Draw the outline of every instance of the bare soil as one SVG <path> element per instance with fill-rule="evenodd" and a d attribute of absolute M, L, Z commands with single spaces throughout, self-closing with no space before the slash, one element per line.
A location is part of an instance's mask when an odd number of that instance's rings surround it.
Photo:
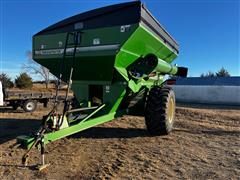
<path fill-rule="evenodd" d="M 35 149 L 31 154 L 30 162 L 28 167 L 21 166 L 21 158 L 25 150 L 11 147 L 16 141 L 15 139 L 18 135 L 27 134 L 35 130 L 39 127 L 41 117 L 49 111 L 48 109 L 42 109 L 33 113 L 24 113 L 20 110 L 15 112 L 10 109 L 0 109 L 0 179 L 183 179 L 239 179 L 240 175 L 240 110 L 234 110 L 222 108 L 218 109 L 214 108 L 201 108 L 194 106 L 194 108 L 188 107 L 178 107 L 176 111 L 176 118 L 174 131 L 169 136 L 152 137 L 146 132 L 143 117 L 126 116 L 63 139 L 54 142 L 47 145 L 47 151 L 46 155 L 47 161 L 51 164 L 48 168 L 41 172 L 34 170 L 34 166 L 39 162 L 39 152 Z"/>

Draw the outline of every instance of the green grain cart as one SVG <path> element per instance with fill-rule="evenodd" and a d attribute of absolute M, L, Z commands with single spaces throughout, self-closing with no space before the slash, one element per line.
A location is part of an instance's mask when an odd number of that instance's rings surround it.
<path fill-rule="evenodd" d="M 55 103 L 53 110 L 43 118 L 42 126 L 36 134 L 31 136 L 22 136 L 18 137 L 18 142 L 29 149 L 23 157 L 23 163 L 26 164 L 29 151 L 35 146 L 41 149 L 42 159 L 42 168 L 46 166 L 44 160 L 44 147 L 48 143 L 79 132 L 89 128 L 112 120 L 117 117 L 130 113 L 134 106 L 132 100 L 138 96 L 139 102 L 134 104 L 144 113 L 146 123 L 146 127 L 150 134 L 155 135 L 162 135 L 167 134 L 172 130 L 173 126 L 175 111 L 175 99 L 174 94 L 170 87 L 166 86 L 164 82 L 164 74 L 187 77 L 187 68 L 171 65 L 171 63 L 178 55 L 179 51 L 179 47 L 177 43 L 170 35 L 158 22 L 140 1 L 132 2 L 114 5 L 93 10 L 73 16 L 48 27 L 33 36 L 33 59 L 40 64 L 49 69 L 51 73 L 58 77 L 61 80 L 67 82 L 68 88 L 62 113 L 59 113 L 58 101 L 57 97 Z M 68 93 L 70 89 L 75 93 L 75 103 L 71 103 L 68 98 Z"/>

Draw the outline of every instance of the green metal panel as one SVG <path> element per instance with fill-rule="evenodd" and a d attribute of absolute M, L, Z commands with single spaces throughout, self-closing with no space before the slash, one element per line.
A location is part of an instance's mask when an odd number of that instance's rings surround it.
<path fill-rule="evenodd" d="M 90 46 L 94 45 L 93 40 L 97 38 L 101 41 L 99 45 L 120 44 L 124 43 L 135 30 L 138 26 L 138 24 L 131 24 L 131 28 L 127 31 L 125 32 L 121 32 L 121 26 L 117 26 L 101 28 L 82 30 L 81 43 L 80 47 L 81 46 Z M 57 33 L 59 34 L 42 35 L 38 35 L 33 37 L 33 51 L 37 50 L 48 49 L 56 49 L 65 47 L 65 44 L 67 33 Z M 51 56 L 40 56 L 34 55 L 34 59 L 43 58 L 47 59 L 50 57 L 51 59 Z M 70 42 L 68 43 L 73 43 L 73 39 L 72 41 L 70 37 Z M 44 45 L 44 48 L 42 48 L 42 45 Z M 61 43 L 59 45 L 59 42 L 63 42 Z"/>
<path fill-rule="evenodd" d="M 169 63 L 173 61 L 177 56 L 177 54 L 173 53 L 165 44 L 152 33 L 145 28 L 141 24 L 137 29 L 121 48 L 119 52 L 116 57 L 115 63 L 115 67 L 119 72 L 119 73 L 123 75 L 126 80 L 128 80 L 128 77 L 126 69 L 127 67 L 140 57 L 144 57 L 148 54 L 153 54 L 157 56 L 159 58 Z"/>
<path fill-rule="evenodd" d="M 46 144 L 48 143 L 62 138 L 76 133 L 84 130 L 89 128 L 112 120 L 117 117 L 117 115 L 116 111 L 118 108 L 126 92 L 125 90 L 122 85 L 117 85 L 114 87 L 114 91 L 112 91 L 115 95 L 114 99 L 110 101 L 115 101 L 114 105 L 112 105 L 111 111 L 107 113 L 104 115 L 98 116 L 98 117 L 87 120 L 81 121 L 78 123 L 74 125 L 72 125 L 66 128 L 61 129 L 57 131 L 45 134 L 44 135 L 44 143 Z M 19 136 L 18 138 L 18 142 L 28 149 L 34 143 L 34 139 L 33 137 L 25 136 Z M 118 90 L 116 88 L 120 86 L 122 86 Z M 102 106 L 103 108 L 105 107 L 103 106 Z"/>
<path fill-rule="evenodd" d="M 73 76 L 72 80 L 93 81 L 111 81 L 113 76 L 113 68 L 116 54 L 118 50 L 121 46 L 135 30 L 138 26 L 138 24 L 132 24 L 130 30 L 125 32 L 121 32 L 121 26 L 102 28 L 86 30 L 82 30 L 81 43 L 77 48 L 75 59 L 74 63 L 71 58 L 66 58 L 64 64 L 63 79 L 68 79 L 69 70 L 72 65 L 74 66 Z M 50 72 L 57 76 L 58 76 L 63 57 L 63 49 L 65 46 L 66 33 L 58 33 L 60 34 L 42 35 L 34 36 L 33 41 L 33 59 L 50 70 Z M 95 45 L 94 43 L 94 39 L 98 39 L 99 44 Z M 66 48 L 74 47 L 70 45 Z"/>
<path fill-rule="evenodd" d="M 85 100 L 86 101 L 88 101 L 89 93 L 89 91 L 88 84 L 81 84 L 73 81 L 72 88 L 73 91 L 75 95 L 79 102 L 79 103 Z"/>
<path fill-rule="evenodd" d="M 98 85 L 102 85 L 103 90 L 102 99 L 104 103 L 106 106 L 104 109 L 104 113 L 108 113 L 109 111 L 114 112 L 116 111 L 126 91 L 127 83 L 117 82 L 118 83 L 109 84 L 105 84 L 101 83 Z M 86 82 L 73 82 L 72 89 L 75 93 L 75 95 L 80 103 L 84 101 L 86 106 L 86 102 L 91 101 L 91 99 L 89 99 L 89 86 L 90 84 Z M 97 85 L 97 83 L 92 83 L 95 85 Z"/>
<path fill-rule="evenodd" d="M 63 79 L 67 80 L 69 75 L 71 66 L 74 66 L 73 77 L 72 75 L 73 83 L 72 88 L 80 102 L 81 100 L 89 101 L 88 85 L 93 84 L 107 85 L 110 87 L 114 87 L 117 85 L 110 85 L 116 80 L 126 84 L 136 93 L 143 85 L 149 87 L 154 84 L 156 80 L 151 79 L 147 80 L 141 79 L 133 80 L 135 79 L 130 80 L 127 70 L 127 67 L 140 57 L 143 57 L 149 54 L 153 54 L 160 58 L 161 64 L 155 70 L 165 73 L 170 71 L 168 64 L 174 60 L 177 56 L 167 45 L 141 24 L 132 24 L 127 32 L 121 32 L 121 26 L 84 30 L 81 39 L 81 44 L 78 48 L 84 48 L 78 51 L 77 50 L 75 62 L 70 58 L 66 58 L 64 64 Z M 57 54 L 65 45 L 66 33 L 59 33 L 61 34 L 41 35 L 34 37 L 34 42 L 33 49 L 40 52 L 43 44 L 43 49 L 56 49 L 59 51 L 47 54 L 34 54 L 34 59 L 41 64 L 49 69 L 54 75 L 58 75 L 62 59 L 61 54 Z M 123 91 L 121 90 L 114 90 L 114 92 L 107 95 L 103 94 L 103 102 L 108 103 L 110 99 L 113 106 L 115 99 L 111 97 Z M 118 45 L 119 49 L 109 50 L 104 49 L 104 45 Z M 114 67 L 124 79 L 119 78 L 115 78 Z M 94 39 L 99 39 L 99 44 L 95 46 L 93 43 Z M 163 78 L 162 77 L 157 81 L 162 82 Z M 96 50 L 95 48 L 103 48 L 102 50 Z M 177 71 L 174 67 L 172 71 Z"/>
<path fill-rule="evenodd" d="M 115 83 L 111 85 L 104 86 L 103 96 L 103 100 L 108 106 L 111 112 L 116 112 L 122 100 L 123 99 L 126 92 L 127 83 L 123 83 L 119 82 L 121 83 Z"/>
<path fill-rule="evenodd" d="M 61 138 L 71 135 L 89 128 L 103 123 L 111 120 L 114 119 L 115 115 L 115 113 L 109 113 L 109 114 L 98 117 L 87 121 L 83 123 L 80 123 L 76 125 L 74 125 L 68 128 L 62 129 L 53 133 L 46 134 L 44 137 L 46 142 L 48 143 L 49 142 L 54 141 Z"/>
<path fill-rule="evenodd" d="M 36 50 L 51 49 L 57 49 L 63 47 L 64 47 L 66 39 L 66 33 L 59 33 L 57 34 L 43 35 L 33 36 L 33 52 Z M 33 58 L 36 59 L 41 58 L 41 56 L 37 56 L 34 54 L 33 54 Z M 47 56 L 42 56 L 42 58 L 46 57 Z M 52 58 L 50 54 L 49 58 Z M 60 43 L 58 42 L 62 42 L 62 44 Z M 55 58 L 57 57 L 55 56 L 54 56 Z M 60 57 L 59 55 L 58 57 Z"/>
<path fill-rule="evenodd" d="M 170 50 L 163 42 L 141 24 L 132 24 L 130 30 L 127 32 L 120 32 L 120 26 L 115 27 L 101 28 L 89 30 L 84 30 L 83 33 L 80 47 L 84 47 L 93 46 L 93 40 L 97 38 L 100 42 L 101 45 L 114 44 L 119 45 L 120 51 L 114 50 L 105 50 L 87 51 L 76 53 L 76 58 L 74 63 L 73 80 L 76 81 L 98 81 L 102 82 L 107 81 L 111 82 L 113 77 L 113 65 L 123 77 L 128 80 L 126 68 L 138 58 L 146 56 L 148 54 L 154 54 L 166 62 L 171 62 L 178 56 Z M 40 51 L 42 44 L 44 49 L 56 49 L 58 50 L 65 46 L 66 33 L 61 33 L 59 34 L 43 35 L 35 36 L 33 40 L 33 50 Z M 61 54 L 53 54 L 34 54 L 34 59 L 41 64 L 49 69 L 54 75 L 58 75 L 60 67 L 62 56 Z M 64 79 L 68 79 L 69 70 L 73 63 L 72 58 L 67 58 L 64 63 L 64 67 L 63 75 Z"/>
<path fill-rule="evenodd" d="M 109 113 L 105 115 L 97 117 L 87 121 L 73 125 L 67 128 L 61 129 L 61 130 L 50 133 L 45 134 L 44 137 L 44 143 L 47 144 L 51 142 L 76 133 L 92 127 L 109 121 L 114 119 L 116 114 L 114 111 L 113 113 Z M 26 149 L 29 149 L 34 142 L 34 138 L 29 136 L 21 135 L 23 136 L 18 136 L 17 141 L 17 142 L 22 144 Z"/>
<path fill-rule="evenodd" d="M 153 54 L 157 56 L 159 58 L 163 60 L 163 61 L 160 60 L 164 66 L 158 66 L 157 70 L 164 73 L 170 71 L 167 65 L 166 67 L 165 65 L 172 62 L 177 56 L 173 51 L 166 46 L 164 42 L 163 42 L 158 38 L 151 32 L 144 27 L 144 26 L 140 24 L 140 25 L 136 30 L 121 48 L 119 52 L 116 57 L 115 63 L 114 65 L 117 70 L 125 79 L 127 81 L 130 88 L 133 92 L 137 92 L 142 86 L 146 86 L 147 85 L 149 87 L 155 83 L 155 81 L 151 80 L 146 81 L 142 79 L 138 80 L 137 82 L 133 80 L 129 80 L 128 73 L 126 69 L 127 67 L 140 57 L 144 57 L 149 54 Z M 159 81 L 160 84 L 163 80 L 162 76 L 158 81 Z M 175 67 L 173 72 L 175 73 Z"/>
<path fill-rule="evenodd" d="M 144 26 L 140 24 L 138 28 L 136 30 L 121 48 L 119 53 L 117 55 L 115 63 L 115 67 L 121 67 L 125 68 L 131 64 L 135 60 L 139 57 L 143 57 L 147 55 L 148 54 L 153 54 L 157 56 L 159 58 L 169 63 L 171 63 L 177 56 L 177 54 L 176 54 L 166 46 L 164 42 L 163 42 L 158 38 L 151 32 L 144 27 Z"/>
<path fill-rule="evenodd" d="M 49 69 L 51 73 L 58 76 L 60 72 L 60 67 L 62 63 L 64 68 L 61 72 L 65 81 L 69 79 L 70 70 L 73 66 L 72 85 L 72 89 L 82 107 L 90 107 L 94 102 L 97 106 L 89 108 L 86 111 L 87 117 L 80 119 L 68 119 L 69 127 L 57 129 L 52 128 L 53 132 L 43 134 L 45 144 L 76 133 L 111 120 L 120 115 L 123 111 L 118 107 L 125 107 L 125 104 L 120 104 L 134 93 L 137 93 L 145 87 L 150 89 L 154 84 L 162 84 L 164 74 L 177 74 L 178 68 L 169 64 L 177 57 L 178 47 L 177 43 L 155 22 L 150 13 L 146 11 L 145 17 L 136 16 L 131 22 L 136 24 L 116 25 L 107 28 L 108 22 L 102 21 L 105 27 L 92 29 L 82 29 L 81 32 L 80 44 L 78 44 L 75 51 L 74 38 L 71 34 L 66 46 L 66 39 L 69 32 L 61 33 L 68 31 L 69 26 L 73 31 L 73 23 L 76 23 L 73 16 L 71 27 L 64 21 L 51 27 L 51 28 L 39 33 L 33 37 L 33 59 L 40 64 Z M 33 143 L 34 138 L 26 136 L 22 136 L 17 139 L 22 142 L 28 149 Z M 143 73 L 134 73 L 131 68 L 139 64 L 139 60 L 143 60 Z M 147 55 L 153 55 L 156 63 L 152 66 L 146 66 L 145 62 Z M 161 36 L 155 31 L 161 31 L 173 43 L 168 45 L 160 39 Z M 137 7 L 135 14 L 145 10 L 140 3 L 136 3 Z M 107 16 L 113 23 L 115 19 L 125 20 L 121 18 L 109 15 Z M 67 55 L 72 55 L 76 52 L 74 61 L 72 57 L 64 57 L 64 47 Z M 126 15 L 126 11 L 129 15 L 133 11 L 127 10 L 119 14 Z M 99 103 L 92 101 L 95 97 L 101 101 Z M 145 23 L 141 22 L 143 17 L 147 18 Z M 149 26 L 148 20 L 154 21 Z M 122 26 L 126 26 L 126 29 L 122 30 Z M 60 27 L 63 23 L 65 27 Z M 58 31 L 54 29 L 56 25 Z M 90 26 L 94 28 L 100 26 Z M 92 13 L 91 18 L 95 17 Z M 62 32 L 55 34 L 53 32 Z M 155 27 L 151 26 L 155 23 Z M 48 123 L 52 121 L 45 121 Z M 95 25 L 100 21 L 97 21 Z"/>

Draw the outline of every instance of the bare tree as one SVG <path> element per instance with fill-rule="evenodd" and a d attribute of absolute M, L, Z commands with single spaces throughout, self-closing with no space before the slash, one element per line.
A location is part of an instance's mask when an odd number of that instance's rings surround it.
<path fill-rule="evenodd" d="M 31 74 L 40 75 L 40 77 L 44 80 L 46 87 L 47 90 L 48 88 L 48 86 L 50 81 L 50 77 L 52 77 L 53 76 L 48 69 L 44 67 L 32 60 L 32 53 L 31 51 L 27 51 L 26 53 L 27 59 L 28 57 L 28 62 L 23 64 L 22 68 L 27 71 L 27 72 Z"/>

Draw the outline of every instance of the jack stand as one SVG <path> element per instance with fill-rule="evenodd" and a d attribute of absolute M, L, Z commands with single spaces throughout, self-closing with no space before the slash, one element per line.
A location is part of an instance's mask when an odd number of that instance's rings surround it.
<path fill-rule="evenodd" d="M 45 131 L 45 128 L 43 127 L 41 127 L 37 134 L 37 136 L 34 142 L 25 154 L 23 155 L 22 159 L 22 163 L 25 167 L 26 165 L 27 167 L 28 163 L 29 154 L 33 147 L 38 145 L 39 141 L 41 141 L 40 143 L 42 142 L 42 138 L 43 140 L 42 136 Z"/>
<path fill-rule="evenodd" d="M 44 142 L 44 138 L 42 138 L 40 142 L 41 150 L 41 164 L 38 166 L 37 167 L 38 170 L 41 171 L 49 166 L 51 164 L 45 164 L 45 149 Z"/>

